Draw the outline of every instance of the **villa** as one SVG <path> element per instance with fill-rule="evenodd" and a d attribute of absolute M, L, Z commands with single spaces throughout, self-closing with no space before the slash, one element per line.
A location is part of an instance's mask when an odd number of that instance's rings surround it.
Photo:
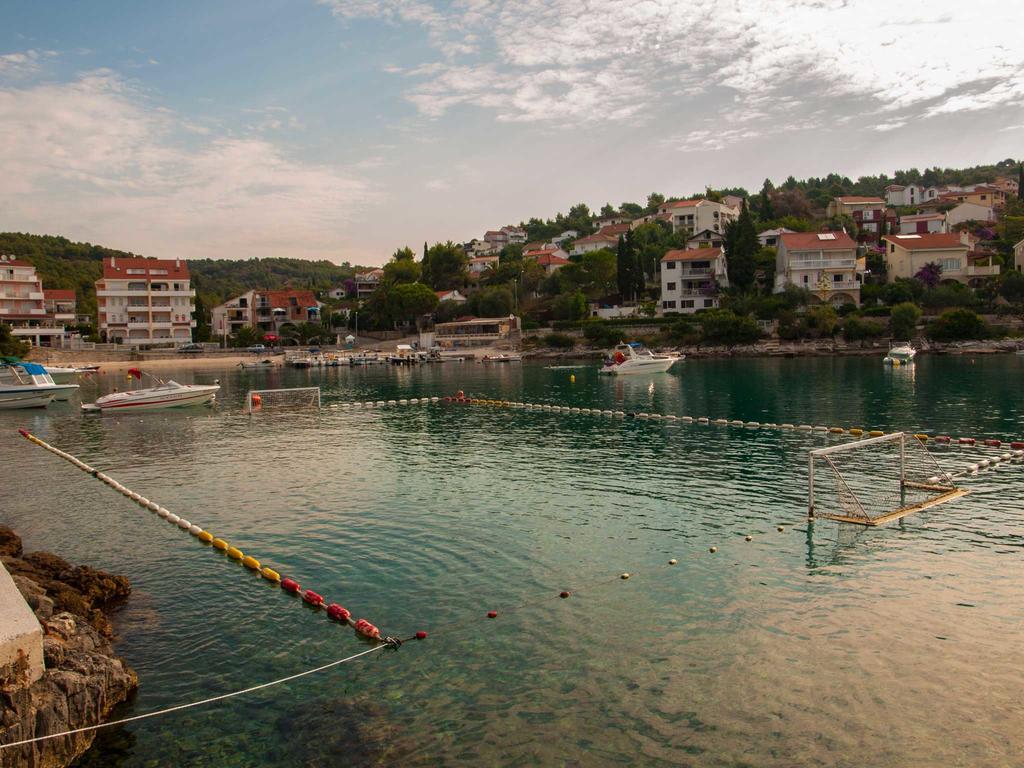
<path fill-rule="evenodd" d="M 724 251 L 721 247 L 677 250 L 669 250 L 660 261 L 661 285 L 661 312 L 693 313 L 700 309 L 715 308 L 719 306 L 718 287 L 728 287 L 727 266 Z"/>
<path fill-rule="evenodd" d="M 989 254 L 971 253 L 968 238 L 956 233 L 936 233 L 932 234 L 912 234 L 888 236 L 884 238 L 888 276 L 890 282 L 898 278 L 913 278 L 926 264 L 935 263 L 942 267 L 942 280 L 954 280 L 973 287 L 985 278 L 998 275 L 1001 269 L 998 265 L 980 263 L 991 260 Z"/>
<path fill-rule="evenodd" d="M 659 206 L 658 213 L 667 218 L 674 232 L 682 231 L 689 236 L 706 230 L 717 233 L 724 233 L 726 225 L 731 221 L 735 221 L 739 215 L 739 209 L 717 202 L 701 198 L 691 200 L 667 202 Z"/>
<path fill-rule="evenodd" d="M 860 290 L 865 268 L 863 260 L 857 257 L 857 244 L 847 233 L 846 232 L 786 233 L 780 236 L 777 251 L 775 293 L 783 292 L 787 286 L 792 285 L 809 290 L 813 298 L 822 303 L 840 305 L 850 303 L 860 305 Z"/>
<path fill-rule="evenodd" d="M 44 290 L 34 267 L 30 262 L 19 260 L 12 256 L 0 256 L 0 321 L 11 326 L 11 334 L 36 346 L 64 346 L 69 339 L 64 327 L 63 322 L 75 322 L 75 291 Z"/>

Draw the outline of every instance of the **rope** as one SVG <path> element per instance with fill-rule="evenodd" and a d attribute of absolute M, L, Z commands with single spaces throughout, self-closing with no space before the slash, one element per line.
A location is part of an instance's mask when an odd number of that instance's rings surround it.
<path fill-rule="evenodd" d="M 320 672 L 392 646 L 381 644 L 351 656 L 330 662 L 321 666 L 285 677 L 237 691 L 219 695 L 196 701 L 146 713 L 53 734 L 45 735 L 6 744 L 0 744 L 0 750 L 91 731 L 146 719 L 231 698 L 274 686 Z"/>

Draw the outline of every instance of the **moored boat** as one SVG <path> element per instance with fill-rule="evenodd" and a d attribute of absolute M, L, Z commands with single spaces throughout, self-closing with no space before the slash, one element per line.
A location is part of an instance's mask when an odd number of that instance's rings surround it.
<path fill-rule="evenodd" d="M 97 399 L 95 403 L 82 406 L 83 411 L 91 413 L 138 411 L 154 411 L 208 404 L 214 400 L 219 389 L 220 385 L 185 385 L 172 381 L 163 381 L 147 373 L 156 382 L 156 386 L 121 392 L 115 392 Z M 142 372 L 132 367 L 128 374 L 141 380 Z"/>
<path fill-rule="evenodd" d="M 916 355 L 916 350 L 908 343 L 902 343 L 890 347 L 889 351 L 883 361 L 884 363 L 895 366 L 908 365 L 912 363 Z"/>
<path fill-rule="evenodd" d="M 666 372 L 679 360 L 684 359 L 684 356 L 657 355 L 643 347 L 639 342 L 620 343 L 615 348 L 598 373 L 608 375 L 625 375 Z"/>
<path fill-rule="evenodd" d="M 20 362 L 0 364 L 0 409 L 4 410 L 45 407 L 55 399 L 66 399 L 80 387 L 76 384 L 57 384 L 43 366 L 34 363 Z"/>
<path fill-rule="evenodd" d="M 504 363 L 521 362 L 523 357 L 519 354 L 511 354 L 504 353 L 494 356 L 485 356 L 482 358 L 482 362 L 487 363 Z"/>
<path fill-rule="evenodd" d="M 274 367 L 275 364 L 273 360 L 269 359 L 265 359 L 265 360 L 249 362 L 245 361 L 239 363 L 239 367 L 246 369 L 258 369 Z"/>

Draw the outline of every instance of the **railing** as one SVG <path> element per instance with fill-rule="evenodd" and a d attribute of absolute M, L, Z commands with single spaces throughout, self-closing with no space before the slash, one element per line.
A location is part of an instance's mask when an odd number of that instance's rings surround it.
<path fill-rule="evenodd" d="M 830 282 L 825 290 L 835 291 L 844 290 L 853 290 L 861 288 L 861 283 L 854 281 L 842 281 L 840 282 Z M 812 292 L 821 290 L 823 286 L 816 286 L 808 286 Z"/>
<path fill-rule="evenodd" d="M 804 260 L 792 259 L 789 262 L 789 269 L 793 270 L 804 269 L 819 269 L 824 268 L 847 269 L 856 269 L 856 259 L 808 259 Z"/>

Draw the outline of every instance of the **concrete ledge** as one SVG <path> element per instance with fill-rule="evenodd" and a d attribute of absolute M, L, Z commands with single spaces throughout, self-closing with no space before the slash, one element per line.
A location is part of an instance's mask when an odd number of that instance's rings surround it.
<path fill-rule="evenodd" d="M 40 678 L 44 673 L 43 634 L 40 624 L 4 566 L 0 562 L 0 669 L 27 669 L 27 684 L 31 684 Z"/>

